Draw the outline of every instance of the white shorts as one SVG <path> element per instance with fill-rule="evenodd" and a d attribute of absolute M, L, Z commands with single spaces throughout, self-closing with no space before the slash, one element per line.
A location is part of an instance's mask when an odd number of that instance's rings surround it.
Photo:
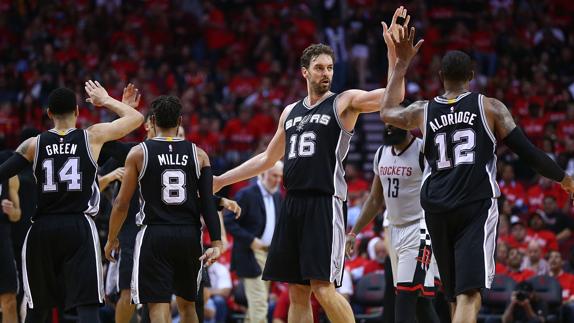
<path fill-rule="evenodd" d="M 424 218 L 419 220 L 399 226 L 389 225 L 388 230 L 391 246 L 389 253 L 391 261 L 394 285 L 397 291 L 419 292 L 423 296 L 434 296 L 436 289 L 439 277 L 438 268 L 432 250 L 430 236 L 428 232 Z"/>

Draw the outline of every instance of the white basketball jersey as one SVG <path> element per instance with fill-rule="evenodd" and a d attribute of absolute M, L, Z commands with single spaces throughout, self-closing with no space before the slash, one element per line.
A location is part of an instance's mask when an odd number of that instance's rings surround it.
<path fill-rule="evenodd" d="M 373 165 L 373 172 L 380 178 L 383 189 L 388 221 L 393 225 L 401 225 L 418 220 L 424 216 L 420 201 L 420 194 L 422 175 L 422 169 L 421 148 L 423 143 L 421 139 L 415 137 L 410 143 L 404 151 L 398 152 L 391 146 L 381 146 L 376 152 Z"/>

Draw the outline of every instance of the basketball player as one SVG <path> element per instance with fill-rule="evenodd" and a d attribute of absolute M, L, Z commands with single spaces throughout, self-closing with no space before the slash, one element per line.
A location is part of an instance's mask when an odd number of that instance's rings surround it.
<path fill-rule="evenodd" d="M 131 198 L 139 181 L 140 211 L 137 215 L 137 222 L 141 227 L 136 239 L 134 266 L 132 277 L 132 299 L 135 304 L 148 304 L 151 322 L 170 322 L 170 302 L 172 294 L 176 294 L 178 307 L 182 322 L 198 322 L 194 305 L 201 276 L 202 259 L 208 265 L 214 262 L 220 254 L 222 249 L 220 221 L 212 200 L 212 175 L 209 160 L 205 152 L 192 143 L 176 137 L 181 120 L 181 102 L 174 96 L 160 96 L 151 103 L 152 116 L 151 120 L 156 136 L 132 148 L 126 159 L 124 176 L 119 194 L 115 201 L 110 218 L 108 241 L 105 247 L 106 258 L 111 261 L 115 261 L 111 253 L 119 247 L 118 235 L 127 215 Z M 202 256 L 200 212 L 202 214 L 212 240 L 212 246 Z"/>
<path fill-rule="evenodd" d="M 543 152 L 534 146 L 516 125 L 511 114 L 503 103 L 496 99 L 469 92 L 469 83 L 474 74 L 470 57 L 461 51 L 450 51 L 443 57 L 439 74 L 445 89 L 445 94 L 428 101 L 417 101 L 404 109 L 384 97 L 380 114 L 383 121 L 396 127 L 409 130 L 419 128 L 423 131 L 423 150 L 427 166 L 423 179 L 421 199 L 439 270 L 446 294 L 452 303 L 453 322 L 475 322 L 481 305 L 481 289 L 490 288 L 495 270 L 494 257 L 498 217 L 497 200 L 500 194 L 496 181 L 496 143 L 502 141 L 530 166 L 542 175 L 560 183 L 564 189 L 570 192 L 574 192 L 574 182 L 558 165 Z M 401 37 L 395 44 L 399 58 L 388 86 L 389 92 L 402 88 L 402 81 L 411 60 L 421 45 L 413 46 L 414 30 L 401 29 Z"/>
<path fill-rule="evenodd" d="M 53 307 L 62 301 L 62 294 L 66 311 L 76 307 L 80 322 L 99 322 L 98 307 L 103 301 L 103 281 L 98 234 L 92 218 L 98 213 L 99 195 L 96 173 L 96 161 L 103 143 L 123 137 L 143 123 L 143 116 L 128 105 L 112 98 L 98 82 L 87 81 L 84 88 L 89 96 L 87 101 L 97 106 L 104 106 L 121 117 L 112 122 L 96 124 L 84 130 L 75 128 L 78 112 L 75 92 L 65 88 L 56 89 L 48 97 L 48 115 L 54 122 L 54 128 L 23 142 L 12 157 L 0 166 L 0 181 L 19 172 L 32 162 L 39 196 L 37 210 L 22 249 L 24 286 L 28 307 L 27 322 L 44 322 Z M 65 291 L 59 290 L 63 279 Z"/>
<path fill-rule="evenodd" d="M 107 286 L 114 284 L 113 290 L 120 295 L 115 308 L 115 323 L 126 323 L 130 321 L 133 315 L 135 309 L 135 305 L 131 303 L 131 284 L 133 268 L 133 256 L 135 240 L 137 234 L 138 228 L 136 224 L 136 215 L 139 210 L 139 199 L 135 194 L 131 200 L 126 219 L 118 236 L 120 242 L 119 255 L 114 255 L 118 262 L 111 263 L 108 272 L 106 283 Z M 119 166 L 123 166 L 130 149 L 138 143 L 113 141 L 105 144 L 102 148 L 101 154 L 99 162 L 104 163 L 108 162 L 110 158 Z M 241 209 L 236 201 L 230 200 L 222 197 L 214 196 L 213 201 L 218 209 L 227 209 L 238 216 L 240 215 Z M 155 137 L 155 130 L 151 122 L 151 111 L 145 117 L 144 127 L 146 131 L 146 139 L 151 139 Z M 181 138 L 185 138 L 184 128 L 180 126 L 176 137 Z M 139 104 L 139 97 L 137 101 L 132 101 L 132 107 L 136 108 Z M 127 104 L 131 101 L 121 100 Z M 200 311 L 197 316 L 201 316 Z"/>
<path fill-rule="evenodd" d="M 290 297 L 289 322 L 312 322 L 312 315 L 310 301 L 312 291 L 332 322 L 353 322 L 354 318 L 350 305 L 334 288 L 341 285 L 344 261 L 347 186 L 344 177 L 344 166 L 355 124 L 360 114 L 378 111 L 382 98 L 386 97 L 397 105 L 404 98 L 404 86 L 392 92 L 383 88 L 371 91 L 349 90 L 336 94 L 330 91 L 333 74 L 334 54 L 331 48 L 322 44 L 315 44 L 306 48 L 301 57 L 301 72 L 307 83 L 308 96 L 287 106 L 282 113 L 277 131 L 265 151 L 215 179 L 215 192 L 224 186 L 253 177 L 272 167 L 278 160 L 284 157 L 284 183 L 287 193 L 270 247 L 262 279 L 289 282 Z M 389 31 L 383 22 L 383 34 L 388 47 L 389 67 L 395 66 L 396 58 Z M 395 28 L 397 16 L 406 16 L 406 10 L 401 7 L 395 12 L 390 30 Z"/>
<path fill-rule="evenodd" d="M 384 143 L 376 152 L 373 164 L 374 177 L 370 193 L 361 211 L 359 219 L 347 237 L 346 252 L 351 253 L 355 243 L 356 236 L 375 216 L 381 207 L 386 203 L 387 218 L 390 223 L 386 237 L 390 242 L 389 252 L 392 266 L 393 280 L 396 291 L 395 304 L 395 322 L 440 322 L 431 300 L 435 293 L 434 281 L 436 268 L 434 262 L 431 264 L 432 253 L 431 244 L 424 219 L 424 214 L 420 204 L 420 186 L 424 167 L 421 149 L 423 141 L 405 130 L 386 125 L 383 133 Z"/>
<path fill-rule="evenodd" d="M 2 323 L 14 323 L 18 322 L 17 309 L 17 302 L 16 295 L 18 291 L 18 280 L 16 264 L 12 242 L 11 223 L 19 221 L 21 216 L 21 212 L 19 198 L 19 189 L 20 183 L 18 177 L 14 176 L 0 183 L 0 199 L 1 203 L 0 216 L 0 308 L 2 311 Z"/>

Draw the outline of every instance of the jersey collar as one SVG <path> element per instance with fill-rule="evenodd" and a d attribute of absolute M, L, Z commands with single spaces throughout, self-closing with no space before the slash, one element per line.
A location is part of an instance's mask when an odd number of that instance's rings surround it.
<path fill-rule="evenodd" d="M 313 105 L 310 105 L 309 98 L 309 96 L 306 96 L 303 100 L 302 102 L 305 108 L 309 109 L 313 109 L 314 108 L 323 102 L 327 99 L 335 94 L 334 92 L 330 92 L 325 95 L 318 101 Z"/>
<path fill-rule="evenodd" d="M 468 91 L 458 95 L 456 98 L 452 99 L 447 99 L 441 96 L 438 96 L 433 99 L 438 103 L 443 104 L 452 104 L 456 103 L 462 99 L 472 93 Z"/>

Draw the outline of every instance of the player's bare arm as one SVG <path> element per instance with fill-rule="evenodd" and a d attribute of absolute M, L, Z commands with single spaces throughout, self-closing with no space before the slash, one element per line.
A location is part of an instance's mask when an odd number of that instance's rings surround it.
<path fill-rule="evenodd" d="M 117 197 L 114 201 L 113 208 L 110 217 L 108 237 L 108 240 L 105 247 L 105 257 L 110 261 L 116 262 L 112 255 L 112 251 L 117 250 L 119 247 L 118 235 L 125 220 L 129 209 L 131 199 L 138 185 L 138 176 L 142 166 L 144 156 L 141 146 L 138 145 L 132 148 L 125 161 L 125 172 L 123 178 L 121 187 Z"/>
<path fill-rule="evenodd" d="M 337 111 L 346 131 L 352 131 L 360 113 L 367 113 L 379 111 L 381 102 L 384 96 L 390 96 L 391 102 L 399 103 L 403 101 L 405 93 L 404 84 L 404 78 L 401 87 L 396 91 L 388 91 L 384 88 L 367 91 L 355 89 L 345 91 L 339 95 L 337 103 Z M 397 33 L 401 25 L 396 23 L 399 17 L 406 18 L 402 24 L 402 28 L 407 28 L 411 16 L 407 15 L 407 10 L 402 6 L 396 9 L 389 28 L 385 22 L 381 22 L 383 27 L 383 37 L 387 47 L 388 65 L 388 79 L 393 74 L 395 65 L 397 61 L 397 57 L 393 40 L 393 33 Z"/>
<path fill-rule="evenodd" d="M 37 137 L 29 138 L 20 144 L 15 153 L 10 158 L 0 165 L 0 182 L 7 180 L 18 174 L 32 163 L 34 159 L 36 149 L 36 145 Z"/>
<path fill-rule="evenodd" d="M 395 65 L 395 69 L 388 83 L 387 90 L 390 94 L 401 90 L 404 87 L 403 82 L 410 63 L 422 45 L 423 40 L 419 40 L 414 46 L 415 29 L 414 27 L 409 30 L 403 27 L 399 28 L 399 40 L 393 39 L 397 56 L 397 62 Z M 416 102 L 405 109 L 398 106 L 398 102 L 393 101 L 393 97 L 389 95 L 385 95 L 382 100 L 380 115 L 383 122 L 388 123 L 396 127 L 409 130 L 416 128 L 424 129 L 423 125 L 424 119 L 424 104 L 421 104 L 422 101 Z"/>
<path fill-rule="evenodd" d="M 90 81 L 85 82 L 85 90 L 89 97 L 86 101 L 91 103 L 95 106 L 103 106 L 117 114 L 119 118 L 111 122 L 95 124 L 88 128 L 90 144 L 93 156 L 97 160 L 102 145 L 106 142 L 119 139 L 125 136 L 137 128 L 143 123 L 144 119 L 143 115 L 129 105 L 115 99 L 108 95 L 107 91 L 96 81 Z M 130 102 L 134 104 L 139 103 L 139 92 L 130 83 L 124 92 L 123 97 L 123 101 Z"/>
<path fill-rule="evenodd" d="M 219 176 L 214 176 L 213 183 L 213 192 L 215 193 L 219 191 L 222 187 L 248 179 L 253 177 L 272 167 L 277 161 L 283 157 L 285 144 L 285 134 L 284 123 L 295 104 L 292 104 L 285 108 L 279 120 L 279 124 L 277 130 L 265 151 L 255 156 L 233 169 Z"/>
<path fill-rule="evenodd" d="M 384 194 L 382 185 L 380 179 L 381 177 L 374 175 L 371 190 L 361 210 L 359 218 L 349 234 L 347 234 L 346 243 L 346 252 L 347 256 L 351 256 L 353 254 L 355 245 L 356 235 L 360 233 L 366 225 L 371 222 L 384 205 Z"/>
<path fill-rule="evenodd" d="M 2 210 L 7 216 L 9 221 L 16 222 L 20 220 L 21 216 L 21 212 L 19 196 L 18 191 L 19 193 L 20 182 L 18 177 L 14 176 L 9 179 L 9 183 L 8 187 L 9 193 L 9 199 L 5 199 L 1 201 Z"/>
<path fill-rule="evenodd" d="M 494 98 L 485 98 L 484 106 L 489 125 L 494 132 L 495 137 L 500 141 L 502 141 L 514 152 L 531 167 L 540 174 L 548 178 L 560 183 L 563 188 L 570 193 L 574 193 L 574 182 L 571 176 L 567 175 L 560 167 L 541 150 L 533 145 L 520 129 L 516 125 L 507 107 L 500 101 Z"/>

